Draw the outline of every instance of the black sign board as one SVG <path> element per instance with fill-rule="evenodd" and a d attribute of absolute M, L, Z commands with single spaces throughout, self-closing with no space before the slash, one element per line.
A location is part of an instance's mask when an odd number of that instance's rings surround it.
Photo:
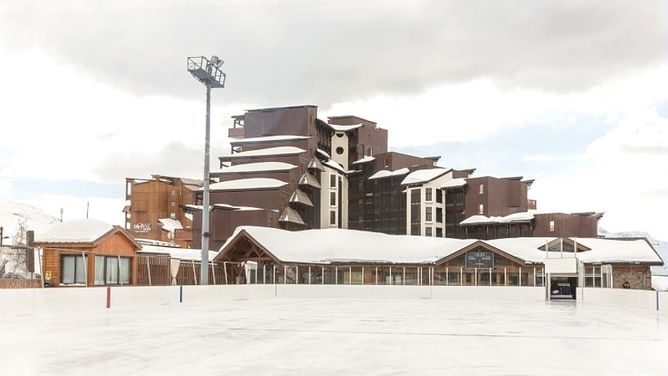
<path fill-rule="evenodd" d="M 494 268 L 494 253 L 487 251 L 470 251 L 466 253 L 465 262 L 466 268 Z"/>

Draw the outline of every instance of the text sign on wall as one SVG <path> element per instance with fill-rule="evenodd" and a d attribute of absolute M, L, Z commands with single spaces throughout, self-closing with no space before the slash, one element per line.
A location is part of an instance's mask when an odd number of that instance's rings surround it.
<path fill-rule="evenodd" d="M 470 251 L 466 253 L 465 262 L 466 268 L 494 268 L 494 253 L 487 251 Z"/>

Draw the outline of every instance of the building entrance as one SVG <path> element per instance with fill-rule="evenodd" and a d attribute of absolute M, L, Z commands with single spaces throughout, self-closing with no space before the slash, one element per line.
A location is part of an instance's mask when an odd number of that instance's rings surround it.
<path fill-rule="evenodd" d="M 550 292 L 549 290 L 551 300 L 560 300 L 564 299 L 569 300 L 575 300 L 576 298 L 578 279 L 577 277 L 551 277 L 550 280 Z"/>

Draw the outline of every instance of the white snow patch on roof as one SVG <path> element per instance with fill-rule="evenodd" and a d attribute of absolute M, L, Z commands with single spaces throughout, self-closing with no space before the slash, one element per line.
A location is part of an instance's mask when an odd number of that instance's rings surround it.
<path fill-rule="evenodd" d="M 308 136 L 292 135 L 275 135 L 271 136 L 256 137 L 239 139 L 230 141 L 230 144 L 237 144 L 256 143 L 265 142 L 284 141 L 301 140 L 308 139 Z"/>
<path fill-rule="evenodd" d="M 338 163 L 330 159 L 321 163 L 324 165 L 340 172 L 344 173 L 344 174 L 348 172 L 343 168 L 343 166 Z"/>
<path fill-rule="evenodd" d="M 376 159 L 372 156 L 364 156 L 364 157 L 353 162 L 351 163 L 354 164 L 360 164 L 370 162 Z"/>
<path fill-rule="evenodd" d="M 345 132 L 351 131 L 358 128 L 362 127 L 363 125 L 361 122 L 360 124 L 350 125 L 340 125 L 326 124 L 329 126 L 334 130 L 336 131 Z"/>
<path fill-rule="evenodd" d="M 423 169 L 414 171 L 407 176 L 401 183 L 403 185 L 414 184 L 418 184 L 428 182 L 450 171 L 449 169 L 439 168 L 435 168 L 431 169 Z"/>
<path fill-rule="evenodd" d="M 369 179 L 375 179 L 404 175 L 410 172 L 408 168 L 402 168 L 394 171 L 384 170 L 380 170 L 375 173 L 368 178 Z"/>
<path fill-rule="evenodd" d="M 288 163 L 282 162 L 256 162 L 252 163 L 240 164 L 231 166 L 223 168 L 221 170 L 210 172 L 213 174 L 238 173 L 249 172 L 276 171 L 285 171 L 293 169 L 298 166 Z"/>
<path fill-rule="evenodd" d="M 254 150 L 244 151 L 236 153 L 223 156 L 223 158 L 228 159 L 261 156 L 286 155 L 299 154 L 305 152 L 305 150 L 297 147 L 291 146 L 282 146 L 280 147 L 274 147 Z"/>
<path fill-rule="evenodd" d="M 212 191 L 238 190 L 253 189 L 275 189 L 287 185 L 287 183 L 277 179 L 269 178 L 248 178 L 244 179 L 237 179 L 213 184 L 208 188 Z"/>
<path fill-rule="evenodd" d="M 516 213 L 505 216 L 493 216 L 489 217 L 482 215 L 474 215 L 460 222 L 461 225 L 486 224 L 487 223 L 503 223 L 520 222 L 524 222 L 531 221 L 534 217 L 534 212 L 519 212 L 521 213 Z"/>
<path fill-rule="evenodd" d="M 249 211 L 264 210 L 266 209 L 256 207 L 244 206 L 240 206 L 225 204 L 214 204 L 213 206 L 214 210 L 215 208 L 231 210 L 236 211 Z"/>
<path fill-rule="evenodd" d="M 188 261 L 201 261 L 201 249 L 191 249 L 172 247 L 153 245 L 142 245 L 141 253 L 147 254 L 157 254 L 168 255 L 172 258 L 177 259 Z M 214 251 L 209 251 L 209 259 L 210 261 L 219 253 Z"/>
<path fill-rule="evenodd" d="M 466 179 L 462 178 L 456 178 L 448 181 L 444 183 L 444 184 L 440 187 L 444 189 L 449 188 L 461 187 L 466 185 L 467 184 Z"/>
<path fill-rule="evenodd" d="M 95 241 L 113 229 L 113 226 L 102 221 L 90 219 L 78 219 L 54 224 L 50 226 L 43 231 L 35 234 L 36 242 L 47 243 L 90 243 Z"/>
<path fill-rule="evenodd" d="M 319 153 L 328 159 L 332 159 L 331 158 L 330 154 L 323 150 L 318 148 L 317 151 Z"/>
<path fill-rule="evenodd" d="M 162 229 L 167 231 L 169 232 L 173 232 L 177 229 L 183 229 L 183 227 L 181 223 L 177 220 L 169 218 L 161 218 L 163 219 L 158 219 L 158 223 L 162 224 Z"/>

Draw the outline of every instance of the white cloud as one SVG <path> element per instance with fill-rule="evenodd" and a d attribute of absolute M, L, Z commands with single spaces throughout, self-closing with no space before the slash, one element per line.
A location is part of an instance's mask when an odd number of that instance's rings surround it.
<path fill-rule="evenodd" d="M 604 135 L 591 143 L 586 152 L 587 166 L 577 171 L 552 171 L 550 176 L 538 180 L 532 188 L 532 195 L 539 200 L 542 209 L 570 211 L 595 210 L 607 212 L 600 224 L 610 231 L 644 230 L 658 238 L 668 239 L 668 231 L 665 226 L 665 215 L 668 211 L 668 166 L 668 119 L 662 117 L 652 110 L 640 110 L 623 116 L 616 126 Z"/>

